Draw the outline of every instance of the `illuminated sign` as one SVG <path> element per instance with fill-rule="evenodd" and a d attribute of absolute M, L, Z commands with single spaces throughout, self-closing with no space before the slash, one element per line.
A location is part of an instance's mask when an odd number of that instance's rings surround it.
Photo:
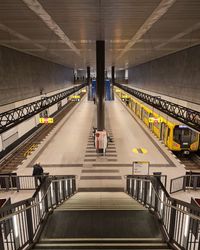
<path fill-rule="evenodd" d="M 49 124 L 54 123 L 54 118 L 40 118 L 39 121 L 39 123 L 44 124 Z"/>
<path fill-rule="evenodd" d="M 179 125 L 179 128 L 188 128 L 188 126 L 184 125 Z"/>
<path fill-rule="evenodd" d="M 160 123 L 163 122 L 163 118 L 161 117 L 155 118 L 153 117 L 149 117 L 149 123 L 153 123 L 156 122 Z"/>
<path fill-rule="evenodd" d="M 71 99 L 80 99 L 80 95 L 73 95 L 75 96 L 71 96 Z"/>
<path fill-rule="evenodd" d="M 122 95 L 122 98 L 127 99 L 130 97 L 127 95 Z"/>

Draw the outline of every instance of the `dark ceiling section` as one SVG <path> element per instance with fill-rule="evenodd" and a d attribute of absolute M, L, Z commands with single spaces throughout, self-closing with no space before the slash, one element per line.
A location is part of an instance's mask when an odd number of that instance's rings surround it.
<path fill-rule="evenodd" d="M 106 66 L 114 65 L 118 68 L 125 68 L 146 62 L 200 43 L 200 0 L 104 0 L 22 0 L 0 0 L 0 44 L 27 53 L 52 61 L 75 68 L 84 68 L 88 65 L 94 68 L 96 64 L 95 51 L 95 40 L 102 39 L 106 40 Z M 158 17 L 155 22 L 151 23 L 157 14 Z M 145 25 L 150 27 L 146 30 L 144 28 Z"/>

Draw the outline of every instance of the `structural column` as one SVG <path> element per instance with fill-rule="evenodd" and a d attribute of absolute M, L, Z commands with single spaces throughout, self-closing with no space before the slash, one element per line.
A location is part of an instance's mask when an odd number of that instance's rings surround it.
<path fill-rule="evenodd" d="M 97 114 L 97 130 L 99 131 L 103 131 L 105 128 L 105 82 L 104 76 L 105 64 L 105 41 L 96 41 L 96 71 L 97 75 L 96 80 L 97 80 L 96 85 L 96 94 Z"/>
<path fill-rule="evenodd" d="M 87 88 L 88 96 L 88 100 L 91 100 L 92 99 L 91 94 L 92 96 L 92 91 L 90 81 L 90 68 L 88 65 L 87 70 Z"/>
<path fill-rule="evenodd" d="M 112 84 L 116 83 L 115 82 L 115 67 L 113 65 L 111 71 L 112 80 Z"/>
<path fill-rule="evenodd" d="M 90 67 L 88 65 L 87 70 L 87 85 L 91 84 L 90 83 Z"/>
<path fill-rule="evenodd" d="M 115 77 L 115 68 L 116 67 L 112 66 L 111 71 L 111 76 L 112 80 L 111 78 L 112 86 L 111 91 L 112 93 L 111 92 L 112 98 L 113 101 L 114 99 L 114 91 Z"/>

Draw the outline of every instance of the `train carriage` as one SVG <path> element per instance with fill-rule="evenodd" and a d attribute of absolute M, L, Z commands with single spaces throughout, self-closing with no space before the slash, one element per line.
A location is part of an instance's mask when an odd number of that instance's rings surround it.
<path fill-rule="evenodd" d="M 187 126 L 179 122 L 172 118 L 165 119 L 167 118 L 164 114 L 160 115 L 160 112 L 151 107 L 147 104 L 145 104 L 124 91 L 117 88 L 115 88 L 116 94 L 122 99 L 138 118 L 142 120 L 143 122 L 159 139 L 163 141 L 166 146 L 171 150 L 181 152 L 188 154 L 192 152 L 198 151 L 199 145 L 199 133 L 198 133 Z"/>

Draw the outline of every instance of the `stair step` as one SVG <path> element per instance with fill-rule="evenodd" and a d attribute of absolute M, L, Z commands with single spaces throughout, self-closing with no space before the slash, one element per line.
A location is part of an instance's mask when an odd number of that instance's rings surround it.
<path fill-rule="evenodd" d="M 121 241 L 123 242 L 86 242 L 66 242 L 62 243 L 58 242 L 52 243 L 53 242 L 40 243 L 36 244 L 35 248 L 33 249 L 49 249 L 47 250 L 54 249 L 169 249 L 166 243 L 156 242 L 125 242 Z"/>

